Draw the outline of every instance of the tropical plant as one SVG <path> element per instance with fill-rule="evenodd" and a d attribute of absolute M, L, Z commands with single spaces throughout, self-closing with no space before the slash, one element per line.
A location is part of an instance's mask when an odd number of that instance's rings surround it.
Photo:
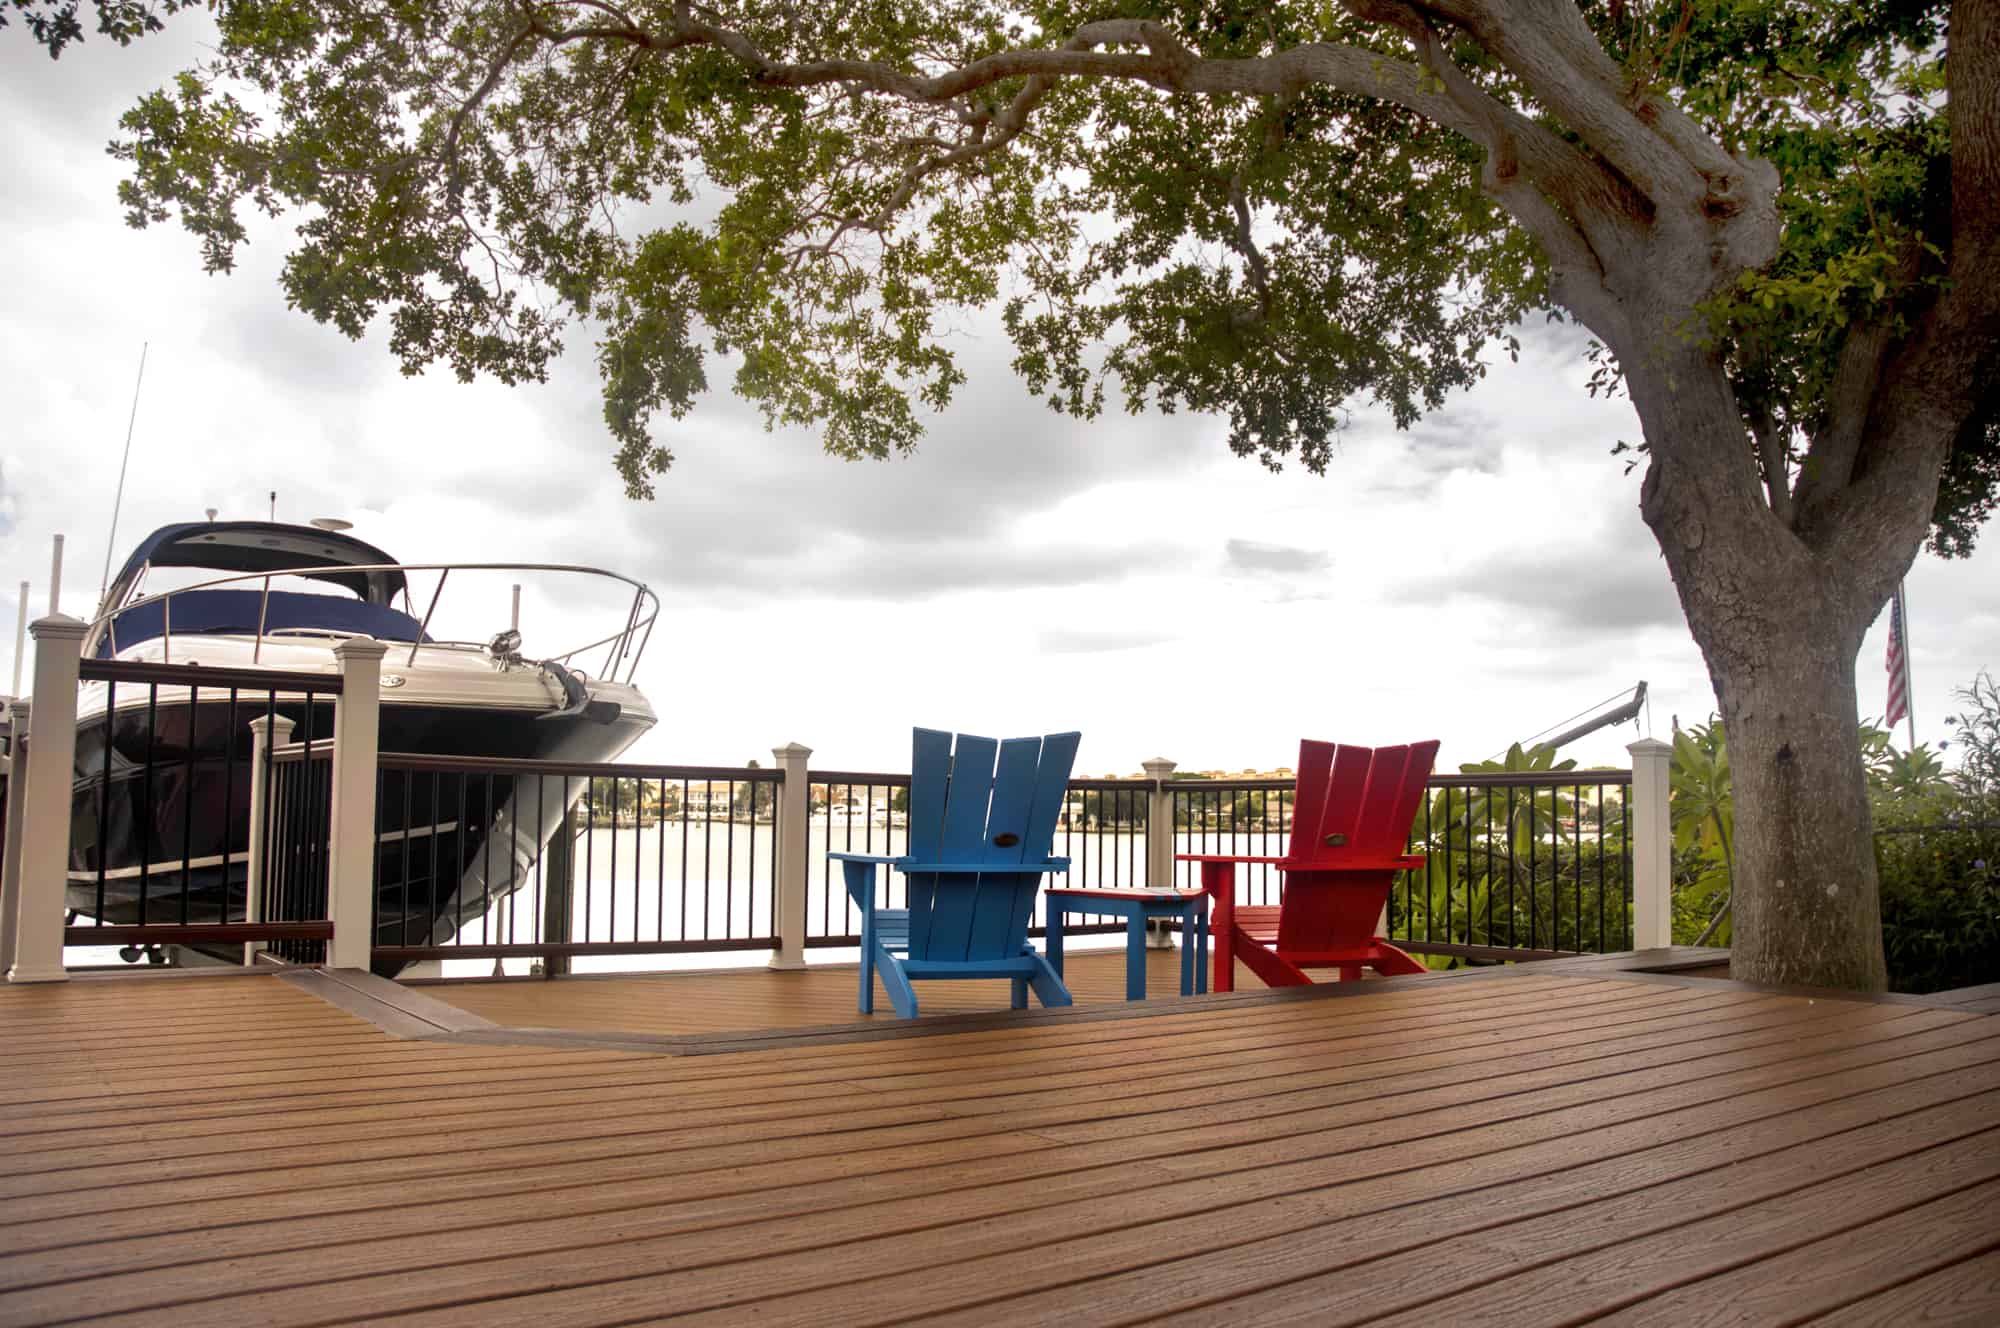
<path fill-rule="evenodd" d="M 1920 744 L 1907 751 L 1890 751 L 1886 759 L 1870 770 L 1871 784 L 1877 796 L 1878 811 L 1883 800 L 1901 801 L 1927 799 L 1950 790 L 1954 785 L 1946 771 L 1941 757 L 1926 745 Z"/>
<path fill-rule="evenodd" d="M 745 781 L 736 784 L 731 795 L 730 813 L 732 820 L 757 821 L 769 819 L 773 813 L 776 797 L 775 785 L 766 781 Z M 752 759 L 746 763 L 746 769 L 754 771 L 760 769 L 759 761 Z"/>
<path fill-rule="evenodd" d="M 1685 930 L 1680 918 L 1690 915 L 1702 919 L 1686 940 L 1694 944 L 1727 944 L 1730 938 L 1728 913 L 1733 897 L 1735 879 L 1733 790 L 1724 728 L 1718 719 L 1691 729 L 1674 731 L 1669 773 L 1670 814 L 1677 874 L 1675 885 L 1676 940 L 1683 939 Z"/>
<path fill-rule="evenodd" d="M 1945 717 L 1958 751 L 1958 769 L 1954 782 L 1969 796 L 1989 802 L 2000 811 L 2000 688 L 1990 674 L 1982 670 L 1968 685 L 1955 693 L 1961 702 L 1959 713 Z"/>
<path fill-rule="evenodd" d="M 646 819 L 649 791 L 646 782 L 629 776 L 596 776 L 591 779 L 586 799 L 586 808 L 594 824 L 609 826 L 615 822 L 621 825 L 637 824 Z"/>
<path fill-rule="evenodd" d="M 1436 789 L 1420 813 L 1413 835 L 1427 859 L 1423 868 L 1403 874 L 1390 898 L 1391 936 L 1407 939 L 1499 948 L 1595 951 L 1623 949 L 1629 929 L 1624 806 L 1584 778 L 1567 785 L 1554 777 L 1576 768 L 1575 760 L 1556 761 L 1553 747 L 1523 748 L 1516 743 L 1501 760 L 1460 765 L 1472 782 Z M 1551 776 L 1528 787 L 1481 784 L 1476 777 L 1495 774 Z M 1431 967 L 1450 967 L 1459 960 L 1444 956 L 1424 956 Z"/>

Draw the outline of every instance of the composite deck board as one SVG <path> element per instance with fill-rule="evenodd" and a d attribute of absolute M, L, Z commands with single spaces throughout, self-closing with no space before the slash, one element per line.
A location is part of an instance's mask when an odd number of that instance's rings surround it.
<path fill-rule="evenodd" d="M 925 1020 L 929 1034 L 693 1055 L 466 1040 L 400 1041 L 273 978 L 71 982 L 65 989 L 0 988 L 0 1321 L 610 1323 L 685 1314 L 764 1323 L 871 1323 L 929 1317 L 1101 1323 L 1179 1314 L 1234 1322 L 1390 1315 L 1511 1278 L 1578 1281 L 1616 1250 L 1672 1250 L 1676 1231 L 1697 1239 L 1631 1303 L 1593 1305 L 1674 1323 L 1711 1283 L 1759 1323 L 1804 1313 L 1983 1306 L 1992 1289 L 1993 1224 L 1952 1198 L 1988 1202 L 2000 1108 L 2000 1021 L 1973 1010 L 1822 1000 L 1724 987 L 1624 980 L 1610 969 L 1389 984 L 1321 1000 L 1179 1002 L 1128 1012 L 986 1024 Z M 646 1012 L 701 1004 L 706 977 L 650 978 L 620 1007 L 613 979 L 426 989 L 504 1025 L 677 1035 L 853 1023 L 851 970 L 829 974 L 845 1004 L 809 1025 L 739 1023 L 785 1001 L 744 992 L 700 1029 Z M 1727 1291 L 1763 1269 L 1791 1291 L 1774 1299 Z M 475 1007 L 495 993 L 540 1004 L 522 1013 Z M 1905 1256 L 1896 1268 L 1861 1239 L 1871 1232 Z M 234 1056 L 212 1035 L 240 1023 L 246 1033 Z M 1745 1242 L 1700 1237 L 1742 1220 Z"/>
<path fill-rule="evenodd" d="M 584 977 L 569 979 L 561 1003 L 552 1006 L 538 989 L 547 984 L 531 981 L 478 982 L 419 988 L 502 1024 L 580 1029 L 618 1029 L 667 1034 L 706 1034 L 748 1029 L 804 1028 L 864 1021 L 898 1022 L 884 988 L 876 982 L 874 1015 L 861 1015 L 857 1009 L 858 968 L 831 965 L 786 973 L 747 968 L 702 974 L 703 1000 L 693 1003 L 678 995 L 685 979 L 648 976 Z M 1126 988 L 1124 950 L 1071 950 L 1064 980 L 1079 1007 L 1124 1003 Z M 1006 980 L 948 980 L 916 983 L 920 1017 L 999 1011 L 1009 1007 L 1010 985 Z M 1180 951 L 1147 951 L 1148 999 L 1179 1000 Z M 1236 967 L 1237 990 L 1261 990 L 1265 985 L 1240 963 Z"/>
<path fill-rule="evenodd" d="M 1807 1320 L 1811 1328 L 1926 1328 L 1930 1325 L 1989 1325 L 2000 1321 L 2000 1248 L 1908 1280 Z"/>
<path fill-rule="evenodd" d="M 1019 1112 L 1041 1100 L 1068 1110 L 1107 1096 L 1115 1102 L 1128 1098 L 1128 1080 L 1120 1080 L 1090 1093 L 1081 1088 L 1089 1077 L 1104 1078 L 1098 1069 L 1071 1075 L 1056 1089 L 1039 1077 L 1028 1081 L 1009 1070 L 994 1080 L 981 1080 L 973 1070 L 963 1070 L 957 1078 L 908 1072 L 879 1076 L 886 1066 L 867 1066 L 868 1073 L 854 1076 L 861 1084 L 878 1084 L 896 1094 L 896 1104 L 905 1110 L 929 1098 L 947 1102 L 955 1112 L 1007 1112 L 1011 1125 L 1023 1119 Z M 1274 1092 L 1271 1066 L 1259 1062 L 1280 1055 L 1295 1075 L 1309 1067 L 1300 1057 L 1315 1049 L 1313 1042 L 1289 1042 L 1263 1056 L 1198 1056 L 1196 1041 L 1173 1044 L 1184 1058 L 1194 1058 L 1189 1068 L 1162 1071 L 1146 1095 L 1150 1104 L 1194 1106 L 1214 1101 L 1214 1091 L 1231 1080 L 1248 1083 L 1258 1095 Z M 1715 1037 L 1729 1028 L 1710 1024 L 1676 1033 L 1657 1026 L 1684 1006 L 1707 1008 L 1715 1002 L 1711 995 L 1678 1002 L 1650 995 L 1642 1009 L 1607 1001 L 1572 1013 L 1564 1023 L 1546 1019 L 1520 1027 L 1524 1033 L 1554 1044 L 1592 1034 L 1602 1036 L 1647 1034 L 1663 1043 L 1707 1031 Z M 1477 1029 L 1440 1035 L 1408 1020 L 1399 1020 L 1385 1032 L 1366 1025 L 1366 1036 L 1351 1036 L 1330 1042 L 1329 1052 L 1343 1071 L 1369 1064 L 1371 1047 L 1377 1060 L 1401 1060 L 1409 1057 L 1407 1037 L 1424 1036 L 1425 1049 L 1435 1055 L 1442 1046 L 1458 1047 L 1460 1064 L 1475 1064 L 1481 1051 L 1492 1045 L 1492 1034 Z M 758 1102 L 749 1109 L 768 1118 L 774 1112 L 795 1123 L 799 1109 Z M 814 1110 L 832 1120 L 840 1120 L 841 1096 L 827 1100 L 823 1097 L 814 1099 Z M 652 1117 L 652 1128 L 658 1128 L 658 1092 L 638 1098 L 641 1116 Z M 389 1132 L 398 1139 L 422 1132 L 427 1119 L 403 1123 Z M 684 1098 L 674 1103 L 676 1128 L 688 1125 L 688 1109 L 697 1105 Z M 866 1091 L 846 1087 L 847 1100 L 880 1106 L 882 1098 L 866 1096 Z M 1158 1041 L 1124 1054 L 1158 1061 Z M 1762 1013 L 1762 1023 L 1796 1017 L 1793 1011 Z M 73 1148 L 66 1160 L 92 1160 L 92 1155 Z M 489 1099 L 480 1110 L 490 1121 L 496 1112 L 496 1104 Z M 124 1156 L 101 1156 L 105 1163 L 133 1159 L 129 1147 Z M 297 1162 L 299 1144 L 288 1144 L 288 1156 Z M 1172 1087 L 1185 1091 L 1176 1103 L 1167 1091 Z M 724 1098 L 725 1110 L 741 1109 Z M 243 1148 L 239 1140 L 227 1140 L 231 1148 Z M 171 1148 L 160 1148 L 160 1154 L 172 1156 Z M 1563 1034 L 1567 1024 L 1577 1024 L 1573 1031 Z M 541 1138 L 549 1138 L 545 1121 Z M 1483 1020 L 1467 1019 L 1476 1027 Z M 980 1096 L 957 1102 L 972 1093 Z M 201 1122 L 212 1126 L 229 1122 Z"/>
<path fill-rule="evenodd" d="M 899 1130 L 877 1130 L 871 1133 L 879 1137 L 872 1140 L 860 1132 L 851 1132 L 830 1140 L 822 1140 L 822 1149 L 827 1141 L 850 1151 L 872 1144 L 879 1146 L 896 1142 L 918 1142 L 918 1135 L 935 1129 L 939 1136 L 963 1136 L 968 1133 L 968 1124 L 979 1124 L 960 1118 L 943 1118 L 938 1122 L 916 1126 L 905 1126 Z M 768 1160 L 779 1160 L 785 1156 L 808 1156 L 815 1147 L 805 1141 L 813 1136 L 806 1136 L 806 1140 L 781 1135 L 776 1142 L 767 1142 L 761 1146 L 744 1150 L 744 1154 Z M 1296 1106 L 1301 1095 L 1292 1092 L 1265 1104 L 1267 1110 L 1273 1110 L 1278 1106 Z M 1098 1116 L 1107 1116 L 1119 1110 L 1132 1111 L 1130 1104 L 1124 1104 L 1124 1108 L 1120 1108 L 1120 1104 L 1107 1104 L 1098 1111 Z M 1046 1116 L 1055 1120 L 1080 1116 L 1081 1112 L 1046 1112 Z M 709 1160 L 731 1160 L 725 1152 L 712 1148 L 705 1157 Z M 1364 1081 L 1347 1096 L 1369 1096 L 1372 1091 Z M 1163 1119 L 1179 1126 L 1189 1119 L 1184 1116 L 1165 1115 Z M 687 1135 L 675 1141 L 685 1145 L 699 1141 Z M 1520 1081 L 1503 1085 L 1499 1088 L 1520 1088 Z M 618 1196 L 605 1196 L 611 1200 L 631 1197 L 624 1194 Z M 7 1268 L 8 1276 L 18 1272 L 18 1268 Z M 1567 1059 L 1576 1056 L 1576 1052 L 1563 1052 Z M 1331 1099 L 1323 1093 L 1318 1100 L 1324 1102 Z M 1152 1101 L 1145 1106 L 1163 1106 Z M 1417 1088 L 1423 1084 L 1410 1084 L 1410 1088 Z M 1050 1130 L 1040 1130 L 1040 1134 L 1050 1134 Z M 53 1180 L 62 1180 L 59 1176 Z"/>
<path fill-rule="evenodd" d="M 614 1192 L 587 1196 L 587 1201 L 614 1210 L 641 1204 L 649 1197 L 647 1184 L 635 1183 Z M 129 1243 L 123 1247 L 130 1258 L 160 1258 L 163 1250 L 170 1256 L 174 1238 L 168 1237 L 148 1243 L 144 1256 L 138 1243 Z M 305 1239 L 314 1240 L 335 1238 L 336 1233 L 326 1224 L 332 1219 L 314 1219 L 319 1225 L 305 1235 Z M 435 1220 L 418 1215 L 418 1225 L 412 1228 L 412 1232 L 437 1225 L 447 1214 L 434 1204 L 429 1210 Z M 10 1281 L 21 1269 L 32 1269 L 37 1262 L 31 1258 L 17 1261 L 8 1269 Z M 103 1247 L 94 1247 L 94 1257 L 114 1260 L 104 1266 L 117 1266 L 115 1260 Z M 376 1234 L 396 1235 L 397 1222 L 390 1222 Z M 195 1237 L 193 1243 L 198 1246 L 209 1236 Z M 231 1252 L 225 1249 L 208 1248 L 209 1253 Z M 229 1240 L 228 1232 L 220 1236 L 226 1247 Z M 271 1248 L 268 1243 L 251 1248 Z M 477 1214 L 477 1208 L 464 1210 Z"/>
<path fill-rule="evenodd" d="M 676 1103 L 673 1132 L 684 1139 L 699 1129 L 701 1143 L 729 1136 L 798 1137 L 820 1122 L 838 1119 L 845 1130 L 857 1123 L 833 1114 L 856 1104 L 887 1118 L 907 1120 L 927 1098 L 949 1107 L 964 1133 L 988 1128 L 980 1118 L 1003 1112 L 1013 1128 L 1071 1118 L 1093 1103 L 1107 1104 L 1114 1120 L 1130 1110 L 1129 1080 L 1072 1076 L 1059 1087 L 1007 1077 L 990 1084 L 954 1082 L 917 1092 L 905 1081 L 892 1107 L 878 1094 L 837 1085 L 813 1101 L 813 1111 L 803 1121 L 798 1106 L 772 1103 L 710 1105 L 705 1113 L 687 1102 Z M 1431 1064 L 1445 1064 L 1457 1072 L 1477 1063 L 1495 1046 L 1492 1037 L 1461 1033 L 1448 1038 L 1425 1035 L 1426 1055 L 1411 1056 L 1403 1033 L 1342 1039 L 1321 1054 L 1329 1068 L 1315 1071 L 1309 1044 L 1287 1058 L 1284 1075 L 1273 1075 L 1264 1058 L 1197 1057 L 1198 1068 L 1161 1073 L 1146 1096 L 1149 1113 L 1206 1107 L 1246 1091 L 1256 1098 L 1359 1078 L 1366 1084 L 1379 1078 L 1381 1062 L 1368 1059 L 1370 1044 L 1403 1078 Z M 337 1160 L 355 1161 L 379 1149 L 423 1155 L 427 1135 L 452 1136 L 476 1124 L 482 1149 L 549 1142 L 561 1136 L 544 1103 L 509 1109 L 489 1100 L 472 1113 L 411 1121 L 407 1112 L 346 1127 L 318 1125 L 305 1142 L 270 1143 L 294 1166 L 308 1161 L 314 1149 L 330 1150 Z M 11 1153 L 34 1146 L 34 1166 L 22 1166 L 15 1175 L 61 1172 L 49 1187 L 73 1188 L 88 1181 L 82 1167 L 111 1168 L 109 1183 L 163 1180 L 176 1166 L 193 1171 L 204 1157 L 232 1153 L 239 1168 L 253 1156 L 233 1130 L 169 1142 L 151 1127 L 141 1141 L 98 1130 L 105 1142 L 15 1136 Z M 1613 1038 L 1612 1051 L 1640 1040 L 1655 1048 L 1695 1037 L 1711 1039 L 1738 1027 L 1703 1020 L 1708 1003 L 1690 1002 L 1697 1008 L 1661 1014 L 1612 1006 L 1571 1025 L 1543 1023 L 1528 1026 L 1542 1039 L 1541 1059 L 1566 1064 L 1603 1052 L 1590 1044 Z M 660 1131 L 660 1104 L 657 1089 L 618 1107 L 602 1101 L 583 1127 L 598 1135 Z M 1763 1038 L 1785 1037 L 1796 1016 L 1791 1010 L 1742 1015 L 1745 1030 L 1779 1025 Z M 1456 1056 L 1440 1061 L 1446 1043 L 1456 1045 Z M 1508 1069 L 1530 1068 L 1517 1058 Z"/>
<path fill-rule="evenodd" d="M 149 1177 L 147 1199 L 157 1203 L 187 1202 L 225 1191 L 233 1203 L 246 1202 L 264 1188 L 285 1192 L 300 1184 L 353 1187 L 370 1178 L 392 1185 L 435 1174 L 438 1184 L 456 1183 L 465 1163 L 464 1153 L 486 1151 L 484 1140 L 437 1155 L 421 1151 L 416 1160 L 380 1165 L 355 1162 L 323 1172 L 293 1165 L 282 1172 L 267 1170 L 244 1175 L 225 1164 L 206 1166 L 202 1174 L 174 1186 Z M 77 1188 L 81 1178 L 73 1175 L 22 1176 L 13 1207 L 46 1223 L 57 1216 L 117 1208 L 123 1201 L 118 1181 L 106 1181 L 93 1188 Z M 671 1152 L 684 1146 L 679 1130 L 661 1130 L 651 1139 L 611 1134 L 593 1128 L 582 1135 L 581 1160 L 599 1160 L 602 1166 L 625 1165 L 620 1154 Z M 795 1120 L 792 1133 L 811 1139 L 816 1123 L 832 1136 L 811 1151 L 837 1150 L 846 1159 L 859 1152 L 863 1144 L 840 1117 L 819 1109 Z M 578 1145 L 557 1139 L 553 1146 L 541 1146 L 515 1161 L 520 1184 L 552 1183 L 545 1174 L 556 1151 L 578 1156 Z M 952 1134 L 972 1136 L 969 1147 L 988 1146 L 981 1136 L 991 1133 L 989 1124 L 975 1121 L 945 1128 Z M 1332 1100 L 1383 1095 L 1376 1081 L 1380 1074 L 1370 1074 Z M 739 1159 L 711 1140 L 703 1159 L 713 1165 L 734 1165 Z M 1083 1114 L 1066 1102 L 1051 1120 L 1031 1121 L 1047 1134 L 1062 1120 Z M 748 1159 L 775 1160 L 772 1145 L 757 1143 L 737 1149 Z M 925 1141 L 906 1138 L 916 1127 L 905 1126 L 901 1133 L 886 1130 L 877 1147 Z M 1477 1085 L 1453 1084 L 1449 1091 L 1467 1095 Z M 1465 1057 L 1456 1077 L 1478 1063 L 1477 1057 Z M 1011 1112 L 1004 1124 L 1013 1129 L 1026 1122 Z M 1131 1114 L 1130 1100 L 1114 1105 L 1114 1113 Z M 336 1202 L 334 1195 L 324 1188 L 317 1190 L 325 1202 Z M 1181 1118 L 1168 1118 L 1176 1128 L 1188 1128 Z M 27 1197 L 34 1191 L 49 1192 L 42 1198 Z M 1555 1075 L 1575 1077 L 1565 1068 Z M 1231 1107 L 1231 1115 L 1249 1114 Z M 869 1105 L 889 1100 L 877 1097 Z"/>
<path fill-rule="evenodd" d="M 1257 1098 L 1359 1078 L 1373 1080 L 1387 1067 L 1407 1086 L 1411 1074 L 1439 1067 L 1458 1073 L 1495 1049 L 1492 1036 L 1462 1032 L 1447 1036 L 1427 1034 L 1419 1055 L 1396 1033 L 1341 1039 L 1326 1050 L 1300 1043 L 1280 1073 L 1273 1073 L 1265 1056 L 1201 1057 L 1186 1069 L 1162 1070 L 1148 1085 L 1149 1112 L 1206 1107 L 1248 1091 Z M 1698 1040 L 1717 1045 L 1726 1034 L 1762 1041 L 1791 1036 L 1799 1015 L 1793 1010 L 1755 1010 L 1718 1023 L 1708 1016 L 1716 1001 L 1710 996 L 1658 1014 L 1611 1009 L 1570 1025 L 1542 1023 L 1525 1026 L 1538 1042 L 1534 1054 L 1517 1051 L 1508 1064 L 1515 1071 Z M 906 1120 L 925 1095 L 948 1104 L 969 1131 L 984 1128 L 976 1117 L 1003 1111 L 1017 1127 L 1037 1108 L 1067 1111 L 1107 1102 L 1115 1113 L 1127 1109 L 1130 1088 L 1124 1078 L 1070 1076 L 1060 1084 L 1037 1083 L 1031 1092 L 1006 1079 L 985 1090 L 976 1080 L 918 1094 L 905 1088 L 892 1108 L 868 1093 L 836 1087 L 814 1102 L 816 1121 L 857 1101 L 875 1112 Z M 426 1134 L 450 1134 L 477 1125 L 488 1147 L 507 1146 L 509 1129 L 526 1126 L 529 1140 L 550 1139 L 549 1104 L 504 1107 L 488 1101 L 472 1112 L 429 1114 L 413 1123 L 407 1111 L 395 1110 L 352 1121 L 339 1113 L 319 1112 L 286 1122 L 290 1129 L 311 1129 L 312 1146 L 419 1143 Z M 35 1170 L 154 1162 L 244 1151 L 235 1120 L 178 1122 L 185 1128 L 168 1135 L 155 1122 L 141 1141 L 100 1128 L 89 1141 L 71 1134 L 58 1141 L 16 1135 L 0 1154 L 35 1149 Z M 700 1105 L 676 1103 L 676 1127 L 684 1136 L 741 1125 L 775 1139 L 799 1134 L 799 1108 L 781 1101 Z M 603 1132 L 658 1128 L 659 1090 L 642 1084 L 626 1098 L 598 1097 L 589 1127 Z M 1520 1042 L 1519 1030 L 1510 1028 L 1508 1042 Z"/>

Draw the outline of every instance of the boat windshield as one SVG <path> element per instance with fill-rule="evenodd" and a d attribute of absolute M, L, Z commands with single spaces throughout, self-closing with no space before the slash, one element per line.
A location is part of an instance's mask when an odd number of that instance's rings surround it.
<path fill-rule="evenodd" d="M 230 570 L 188 565 L 163 567 L 153 566 L 145 569 L 125 607 L 215 581 L 230 575 Z M 269 579 L 269 588 L 275 593 L 310 595 L 346 602 L 354 602 L 362 598 L 353 587 L 323 578 L 294 574 L 274 574 Z M 409 605 L 407 589 L 398 594 L 396 607 L 408 611 Z M 261 591 L 264 582 L 259 580 L 248 583 Z"/>
<path fill-rule="evenodd" d="M 409 613 L 364 599 L 350 585 L 323 577 L 277 573 L 242 585 L 196 588 L 219 579 L 216 569 L 182 565 L 146 568 L 125 604 L 108 618 L 93 653 L 105 659 L 145 642 L 186 635 L 264 636 L 296 633 L 361 634 L 385 641 L 414 642 L 431 640 Z"/>

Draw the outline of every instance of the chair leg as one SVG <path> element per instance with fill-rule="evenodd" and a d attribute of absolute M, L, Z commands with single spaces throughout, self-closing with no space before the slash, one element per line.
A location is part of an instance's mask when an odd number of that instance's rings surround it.
<path fill-rule="evenodd" d="M 1210 928 L 1214 957 L 1212 989 L 1218 993 L 1232 993 L 1235 961 L 1234 884 L 1234 864 L 1225 862 L 1202 862 L 1201 867 L 1201 886 L 1212 902 Z"/>
<path fill-rule="evenodd" d="M 1249 938 L 1239 935 L 1234 939 L 1241 945 L 1238 953 L 1244 964 L 1268 987 L 1312 985 L 1312 979 L 1304 972 L 1269 948 Z"/>
<path fill-rule="evenodd" d="M 873 896 L 874 870 L 868 863 L 843 862 L 844 886 L 861 916 L 858 1009 L 864 1015 L 873 1013 L 874 1005 L 873 998 L 876 957 L 874 901 Z"/>
<path fill-rule="evenodd" d="M 1368 964 L 1383 976 L 1423 975 L 1430 971 L 1425 965 L 1401 949 L 1380 938 L 1376 938 L 1372 944 L 1373 955 Z"/>
<path fill-rule="evenodd" d="M 880 952 L 876 966 L 884 987 L 897 1014 L 903 1018 L 915 1018 L 918 1014 L 918 1004 L 911 984 L 900 963 L 885 952 Z"/>
<path fill-rule="evenodd" d="M 1015 1010 L 1024 1010 L 1028 1008 L 1027 990 L 1028 984 L 1026 978 L 1013 978 L 1011 982 L 1011 1008 Z"/>
<path fill-rule="evenodd" d="M 1042 956 L 1034 955 L 1036 965 L 1035 970 L 1026 980 L 1044 1007 L 1059 1007 L 1073 1004 L 1071 996 L 1062 980 Z M 1026 1008 L 1024 1003 L 1015 1008 Z"/>

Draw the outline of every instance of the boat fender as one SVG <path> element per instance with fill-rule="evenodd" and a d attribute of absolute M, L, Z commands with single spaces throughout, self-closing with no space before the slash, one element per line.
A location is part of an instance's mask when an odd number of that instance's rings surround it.
<path fill-rule="evenodd" d="M 619 703 L 592 699 L 578 674 L 556 661 L 540 661 L 538 668 L 555 680 L 562 690 L 565 703 L 563 707 L 537 717 L 538 721 L 556 720 L 581 716 L 599 724 L 613 723 L 623 711 Z"/>

